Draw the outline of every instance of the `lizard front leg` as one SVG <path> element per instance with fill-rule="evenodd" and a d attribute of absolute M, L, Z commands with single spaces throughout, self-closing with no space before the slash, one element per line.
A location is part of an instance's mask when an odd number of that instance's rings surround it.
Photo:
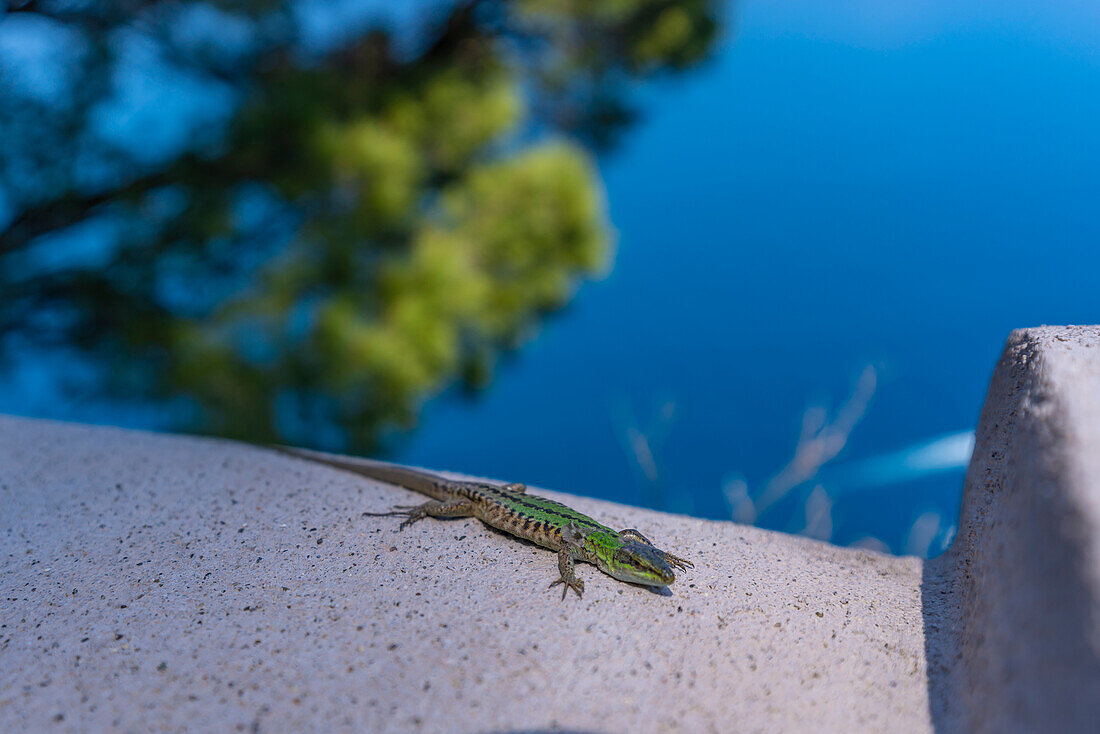
<path fill-rule="evenodd" d="M 551 583 L 549 588 L 552 588 L 558 584 L 564 584 L 562 595 L 562 599 L 564 600 L 568 590 L 573 589 L 581 599 L 584 589 L 584 583 L 582 579 L 576 578 L 575 573 L 575 562 L 569 547 L 564 545 L 558 552 L 558 562 L 560 578 Z"/>
<path fill-rule="evenodd" d="M 370 516 L 405 516 L 406 518 L 399 526 L 399 530 L 403 530 L 408 526 L 426 517 L 447 518 L 470 517 L 474 515 L 473 505 L 469 500 L 462 498 L 458 498 L 445 501 L 432 500 L 416 506 L 397 506 L 391 512 L 377 513 L 365 512 L 361 515 Z"/>

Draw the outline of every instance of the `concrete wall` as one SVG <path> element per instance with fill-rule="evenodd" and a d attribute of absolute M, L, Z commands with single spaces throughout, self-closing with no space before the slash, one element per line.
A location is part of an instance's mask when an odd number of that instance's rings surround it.
<path fill-rule="evenodd" d="M 978 428 L 974 456 L 967 475 L 959 534 L 950 551 L 926 568 L 926 611 L 936 719 L 946 727 L 975 731 L 1100 731 L 1100 327 L 1044 327 L 1013 332 L 994 374 Z"/>
<path fill-rule="evenodd" d="M 1097 629 L 1100 390 L 1097 329 L 1034 329 L 1013 335 L 992 383 L 967 484 L 960 534 L 948 555 L 927 564 L 722 522 L 706 521 L 545 492 L 616 527 L 634 527 L 697 564 L 662 595 L 614 581 L 590 566 L 579 567 L 587 589 L 582 600 L 545 588 L 557 573 L 553 554 L 489 530 L 473 519 L 422 522 L 398 534 L 395 519 L 360 515 L 418 499 L 407 491 L 268 451 L 228 442 L 0 417 L 0 731 L 199 730 L 237 731 L 826 731 L 1089 730 L 1100 717 Z"/>

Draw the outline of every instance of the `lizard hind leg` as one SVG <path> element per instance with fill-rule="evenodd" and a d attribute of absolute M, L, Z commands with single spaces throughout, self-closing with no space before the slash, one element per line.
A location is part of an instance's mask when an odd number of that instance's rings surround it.
<path fill-rule="evenodd" d="M 473 503 L 466 499 L 452 499 L 445 501 L 432 500 L 419 505 L 411 506 L 397 506 L 389 512 L 378 513 L 364 512 L 363 516 L 402 516 L 406 518 L 399 526 L 399 530 L 403 530 L 408 526 L 426 517 L 447 518 L 470 517 L 474 515 Z"/>

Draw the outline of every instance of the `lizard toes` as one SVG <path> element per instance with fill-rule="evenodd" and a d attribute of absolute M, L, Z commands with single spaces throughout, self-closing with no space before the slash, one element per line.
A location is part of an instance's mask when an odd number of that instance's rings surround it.
<path fill-rule="evenodd" d="M 583 595 L 584 583 L 582 579 L 567 579 L 563 577 L 552 582 L 548 588 L 552 588 L 559 584 L 563 584 L 562 597 L 563 601 L 566 597 L 567 593 L 571 589 L 576 592 L 579 598 Z"/>

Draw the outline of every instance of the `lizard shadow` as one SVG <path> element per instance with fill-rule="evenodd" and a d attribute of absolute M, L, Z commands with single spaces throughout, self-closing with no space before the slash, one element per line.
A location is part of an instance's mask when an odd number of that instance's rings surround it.
<path fill-rule="evenodd" d="M 674 595 L 672 591 L 667 587 L 658 587 L 633 584 L 631 586 L 638 586 L 656 595 L 664 597 L 670 597 Z"/>

